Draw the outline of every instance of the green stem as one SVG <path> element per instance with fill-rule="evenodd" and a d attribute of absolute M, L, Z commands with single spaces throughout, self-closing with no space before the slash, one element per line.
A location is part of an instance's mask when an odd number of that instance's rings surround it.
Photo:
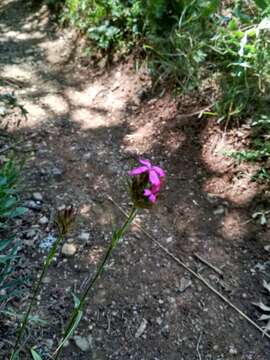
<path fill-rule="evenodd" d="M 117 231 L 113 235 L 111 242 L 106 252 L 104 257 L 98 267 L 95 274 L 86 287 L 79 299 L 80 301 L 77 307 L 75 307 L 67 326 L 65 330 L 63 338 L 59 345 L 54 354 L 56 360 L 58 359 L 62 351 L 63 346 L 67 342 L 68 338 L 72 335 L 80 320 L 80 315 L 82 315 L 86 300 L 90 292 L 95 285 L 98 279 L 101 275 L 107 262 L 111 256 L 114 249 L 118 243 L 120 239 L 124 236 L 129 227 L 133 221 L 137 214 L 138 210 L 134 205 L 126 221 L 122 227 Z"/>
<path fill-rule="evenodd" d="M 41 273 L 36 283 L 32 296 L 31 300 L 26 313 L 20 326 L 12 353 L 9 359 L 11 360 L 15 359 L 16 353 L 22 337 L 26 328 L 29 318 L 31 311 L 36 300 L 36 298 L 40 291 L 42 285 L 42 281 L 43 279 L 46 275 L 48 271 L 48 269 L 56 253 L 58 247 L 61 241 L 63 240 L 64 236 L 59 236 L 59 237 L 55 242 L 48 255 L 43 266 L 42 272 Z"/>

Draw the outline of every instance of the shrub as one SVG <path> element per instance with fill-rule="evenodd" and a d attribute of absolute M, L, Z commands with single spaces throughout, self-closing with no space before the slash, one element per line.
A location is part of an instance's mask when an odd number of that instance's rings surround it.
<path fill-rule="evenodd" d="M 216 62 L 216 70 L 219 76 L 220 96 L 217 106 L 217 110 L 220 116 L 220 120 L 226 119 L 228 123 L 231 118 L 243 118 L 251 113 L 259 113 L 265 110 L 269 106 L 270 100 L 269 94 L 270 86 L 270 64 L 269 60 L 270 50 L 270 38 L 269 34 L 270 26 L 270 22 L 267 16 L 267 9 L 262 10 L 264 1 L 256 1 L 257 7 L 249 1 L 249 7 L 239 2 L 229 17 L 225 18 L 220 16 L 220 24 L 217 29 L 217 33 L 213 37 L 211 43 L 211 49 L 214 51 L 212 60 Z"/>

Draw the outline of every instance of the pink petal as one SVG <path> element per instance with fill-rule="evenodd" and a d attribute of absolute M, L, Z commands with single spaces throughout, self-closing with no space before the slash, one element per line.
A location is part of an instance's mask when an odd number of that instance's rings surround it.
<path fill-rule="evenodd" d="M 156 186 L 160 186 L 160 182 L 159 178 L 157 174 L 154 170 L 150 170 L 149 173 L 149 179 L 151 183 L 152 184 Z"/>
<path fill-rule="evenodd" d="M 161 168 L 157 166 L 153 166 L 152 169 L 161 177 L 165 177 L 165 173 L 162 168 Z"/>
<path fill-rule="evenodd" d="M 145 189 L 144 191 L 144 195 L 148 197 L 152 195 L 152 193 L 150 189 Z"/>
<path fill-rule="evenodd" d="M 139 159 L 139 162 L 143 165 L 150 169 L 151 167 L 151 162 L 149 160 L 145 159 Z"/>
<path fill-rule="evenodd" d="M 156 201 L 156 196 L 153 194 L 151 194 L 148 198 L 150 202 L 155 203 Z"/>
<path fill-rule="evenodd" d="M 160 189 L 160 184 L 158 185 L 153 185 L 151 189 L 151 192 L 156 195 L 157 194 L 159 193 Z"/>
<path fill-rule="evenodd" d="M 131 172 L 130 170 L 128 174 L 131 176 L 135 176 L 143 173 L 148 171 L 148 168 L 145 166 L 141 166 L 143 167 L 138 167 L 131 170 Z"/>

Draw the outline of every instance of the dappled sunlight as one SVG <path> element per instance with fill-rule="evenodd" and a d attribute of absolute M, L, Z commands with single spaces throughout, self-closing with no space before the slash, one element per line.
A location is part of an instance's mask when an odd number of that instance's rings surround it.
<path fill-rule="evenodd" d="M 247 230 L 246 226 L 249 220 L 238 210 L 230 210 L 223 218 L 221 222 L 220 229 L 220 233 L 224 239 L 226 239 L 236 241 L 243 238 L 247 233 Z"/>
<path fill-rule="evenodd" d="M 92 109 L 82 108 L 78 108 L 76 109 L 71 111 L 71 119 L 75 122 L 79 123 L 81 125 L 81 129 L 85 130 L 90 129 L 94 129 L 104 127 L 109 127 L 110 123 L 108 118 L 101 115 L 102 114 L 92 113 L 94 112 L 90 110 Z M 114 122 L 117 123 L 117 121 Z"/>
<path fill-rule="evenodd" d="M 23 127 L 27 127 L 35 125 L 39 125 L 43 122 L 44 122 L 48 115 L 46 109 L 43 109 L 40 105 L 29 102 L 25 102 L 25 107 L 29 114 L 30 112 L 31 114 L 31 118 L 29 118 L 25 121 L 22 124 Z"/>
<path fill-rule="evenodd" d="M 235 150 L 234 145 L 230 141 L 230 139 L 225 132 L 219 131 L 216 129 L 211 128 L 211 126 L 207 126 L 205 130 L 201 133 L 202 153 L 202 160 L 211 172 L 223 174 L 227 172 L 228 168 L 234 164 L 235 160 L 228 156 L 226 153 L 230 151 Z"/>
<path fill-rule="evenodd" d="M 64 97 L 59 94 L 48 94 L 41 98 L 40 101 L 41 105 L 44 106 L 54 113 L 57 117 L 57 115 L 62 115 L 68 113 L 69 109 L 69 105 L 66 101 Z"/>
<path fill-rule="evenodd" d="M 205 182 L 203 186 L 203 192 L 214 194 L 219 197 L 225 199 L 229 201 L 233 204 L 239 206 L 248 205 L 258 193 L 259 189 L 259 185 L 254 181 L 252 181 L 252 177 L 248 174 L 243 175 L 239 178 L 236 176 L 232 178 L 226 174 L 222 176 L 212 176 L 208 178 Z"/>
<path fill-rule="evenodd" d="M 80 91 L 76 89 L 72 88 L 68 88 L 65 90 L 65 94 L 71 103 L 72 102 L 76 103 L 78 107 L 80 106 L 87 107 L 91 106 L 92 102 L 94 101 L 98 94 L 99 94 L 103 91 L 107 90 L 99 83 L 88 85 L 84 90 Z"/>
<path fill-rule="evenodd" d="M 152 148 L 153 144 L 152 140 L 153 136 L 155 133 L 155 127 L 153 122 L 149 122 L 145 124 L 145 125 L 138 128 L 131 134 L 127 134 L 124 139 L 124 141 L 127 145 L 126 149 L 129 151 L 134 152 L 139 150 L 140 152 L 141 153 L 149 151 Z"/>
<path fill-rule="evenodd" d="M 37 76 L 31 67 L 26 64 L 23 66 L 22 66 L 19 68 L 17 64 L 11 64 L 9 65 L 5 65 L 4 69 L 5 71 L 5 77 L 8 79 L 14 80 L 15 82 L 18 81 L 28 81 L 30 76 L 33 79 Z"/>

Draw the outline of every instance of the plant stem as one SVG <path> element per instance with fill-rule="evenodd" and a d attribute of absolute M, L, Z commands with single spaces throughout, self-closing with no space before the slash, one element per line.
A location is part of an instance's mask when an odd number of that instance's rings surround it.
<path fill-rule="evenodd" d="M 35 302 L 36 298 L 40 291 L 42 285 L 42 281 L 43 279 L 46 275 L 48 271 L 48 269 L 56 253 L 58 247 L 61 241 L 63 240 L 64 236 L 62 235 L 58 237 L 58 238 L 53 245 L 44 263 L 42 271 L 36 283 L 32 296 L 31 300 L 26 313 L 20 326 L 12 353 L 9 359 L 11 360 L 15 359 L 16 353 L 22 337 L 27 325 L 31 311 Z"/>
<path fill-rule="evenodd" d="M 59 357 L 62 351 L 63 346 L 67 342 L 68 338 L 72 335 L 79 322 L 81 318 L 87 297 L 101 275 L 107 262 L 111 256 L 114 249 L 120 240 L 124 235 L 133 221 L 137 214 L 138 210 L 135 206 L 133 206 L 129 215 L 123 226 L 118 230 L 114 232 L 111 242 L 106 252 L 104 257 L 98 267 L 95 274 L 86 287 L 79 299 L 80 300 L 78 306 L 76 306 L 72 314 L 64 333 L 62 340 L 54 353 L 54 358 L 55 360 L 59 359 Z"/>

